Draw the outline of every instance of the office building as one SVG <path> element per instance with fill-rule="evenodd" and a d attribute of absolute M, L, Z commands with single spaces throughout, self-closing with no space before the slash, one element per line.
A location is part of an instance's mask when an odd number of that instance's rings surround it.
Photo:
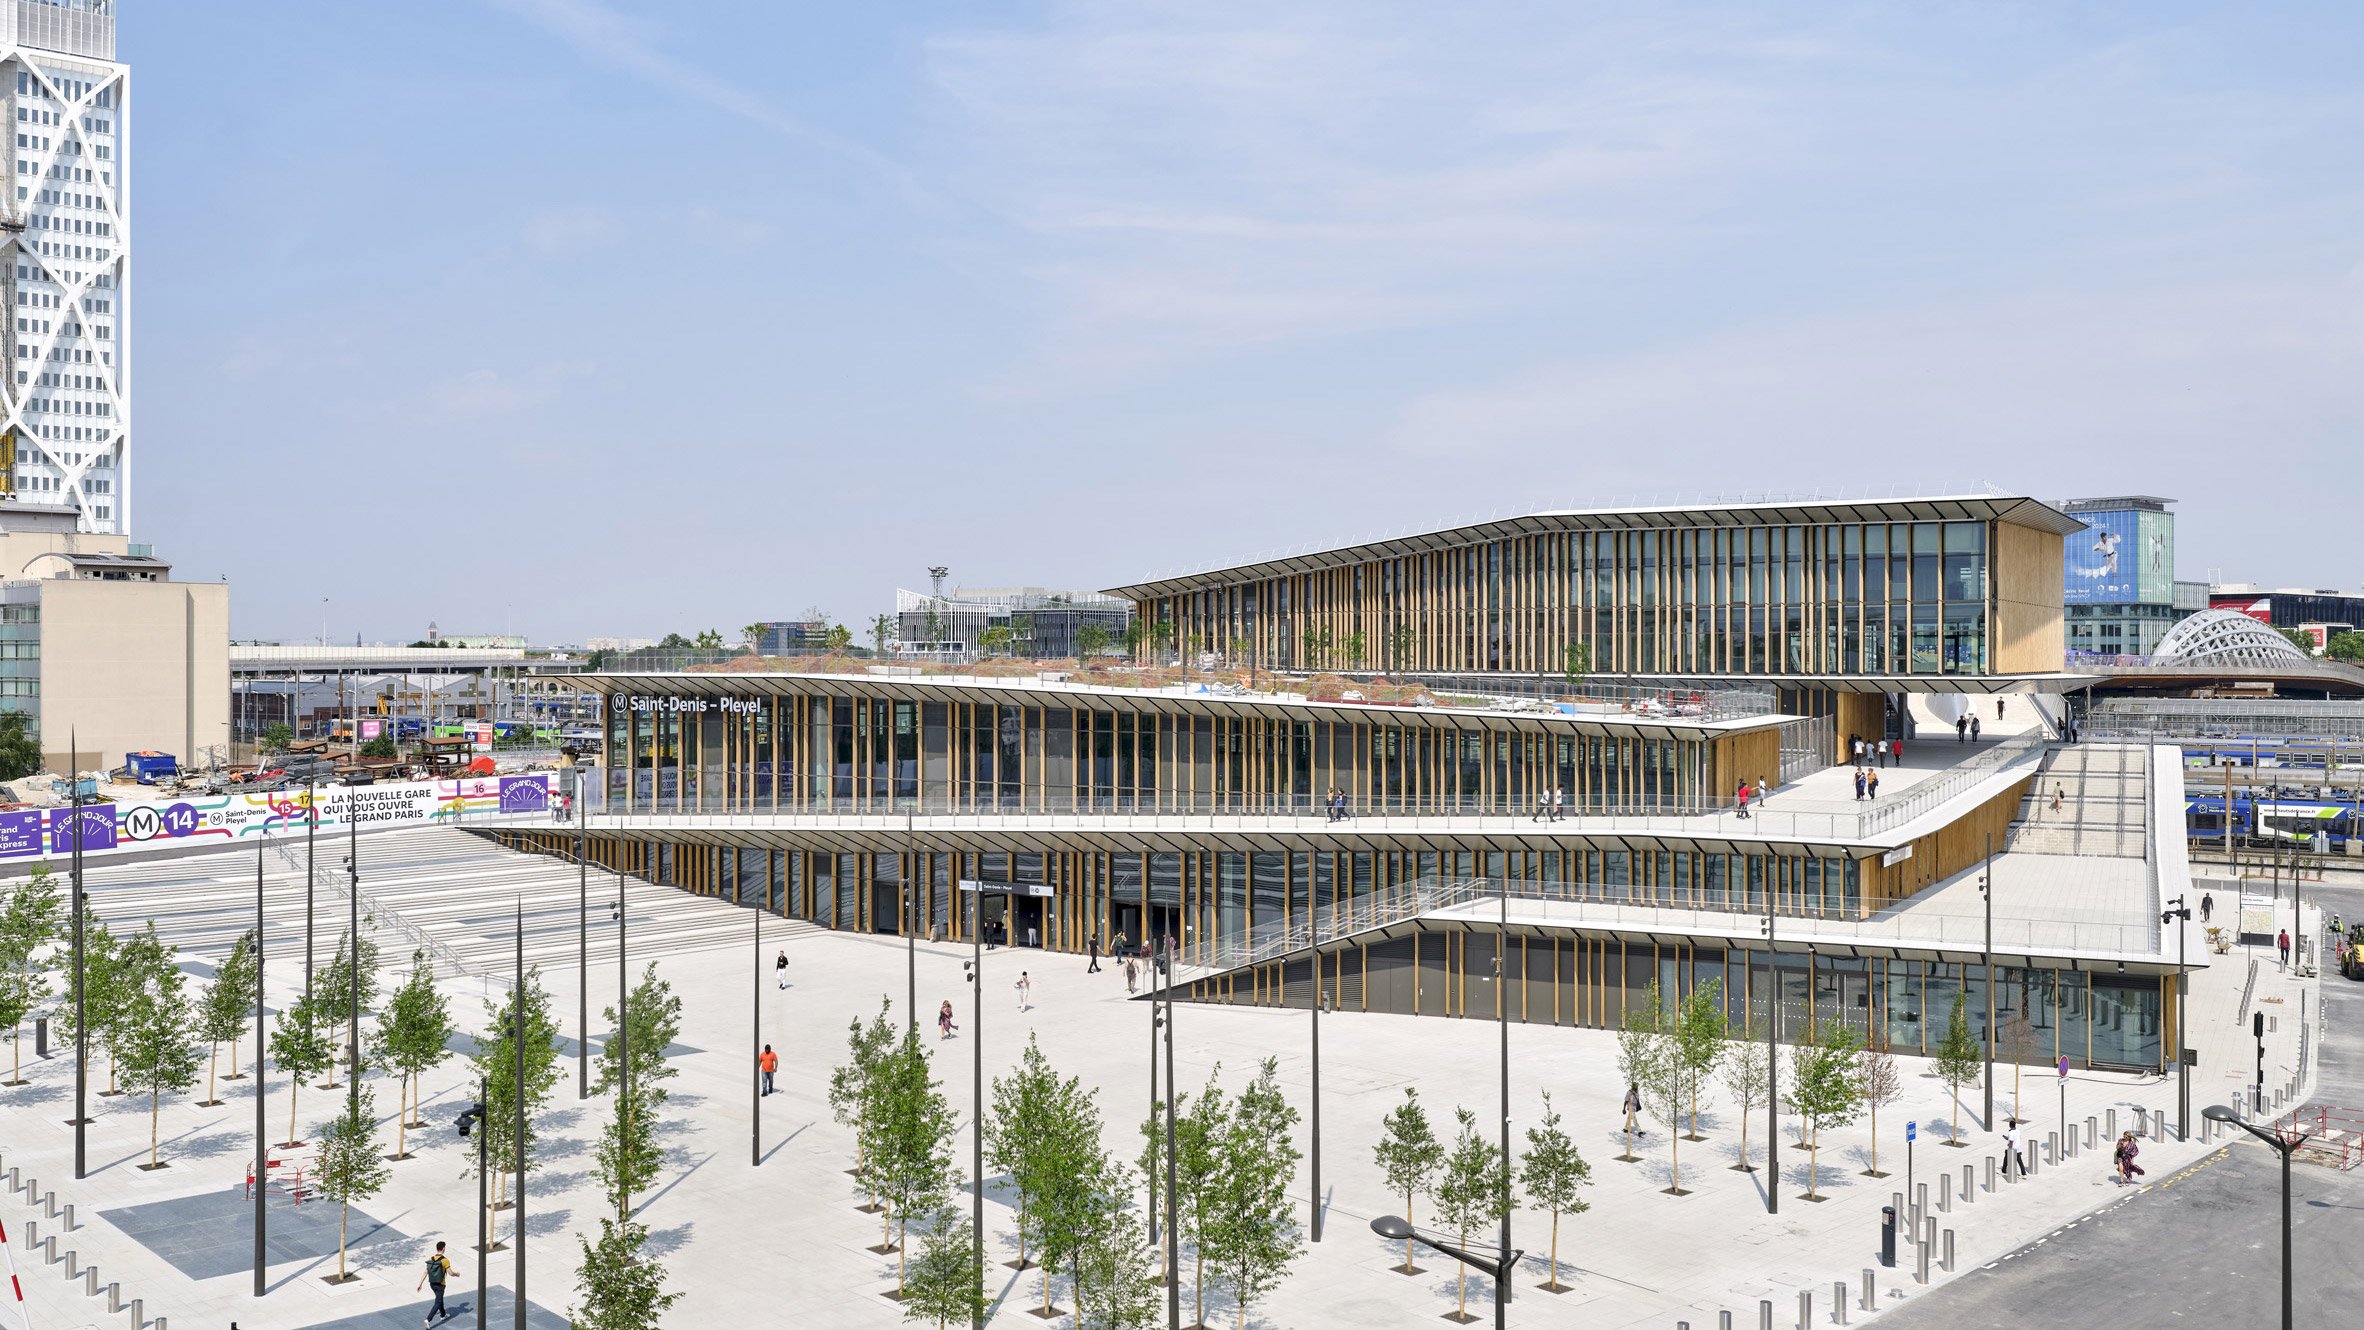
<path fill-rule="evenodd" d="M 955 588 L 942 595 L 901 589 L 896 592 L 896 629 L 900 655 L 957 661 L 988 655 L 1005 655 L 1036 659 L 1066 659 L 1082 655 L 1087 644 L 1097 653 L 1122 648 L 1131 618 L 1131 604 L 1115 596 L 1032 587 Z"/>
<path fill-rule="evenodd" d="M 0 0 L 0 87 L 7 88 L 14 127 L 13 189 L 0 197 L 0 280 L 13 311 L 0 325 L 5 375 L 0 378 L 0 494 L 70 511 L 80 532 L 121 534 L 131 530 L 131 462 L 126 301 L 130 266 L 125 161 L 128 70 L 114 60 L 113 0 Z"/>
<path fill-rule="evenodd" d="M 2203 585 L 2175 580 L 2175 516 L 2169 506 L 2176 501 L 2148 495 L 2071 500 L 2061 510 L 2085 523 L 2087 529 L 2072 540 L 2064 565 L 2063 593 L 2065 642 L 2071 657 L 2149 656 L 2173 624 L 2207 606 Z"/>
<path fill-rule="evenodd" d="M 2223 583 L 2209 588 L 2209 607 L 2231 610 L 2276 628 L 2294 629 L 2317 624 L 2332 630 L 2364 628 L 2364 594 L 2349 593 L 2330 588 L 2265 588 L 2253 583 Z"/>

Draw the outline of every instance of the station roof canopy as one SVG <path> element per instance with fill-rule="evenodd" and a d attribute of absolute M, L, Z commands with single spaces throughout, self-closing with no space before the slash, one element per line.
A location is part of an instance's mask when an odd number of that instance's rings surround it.
<path fill-rule="evenodd" d="M 1161 577 L 1108 589 L 1110 594 L 1138 601 L 1210 588 L 1410 556 L 1522 536 L 1563 532 L 1712 527 L 1813 525 L 1886 522 L 1999 520 L 2064 536 L 2083 530 L 2085 524 L 2043 501 L 2024 496 L 1967 495 L 1855 500 L 1800 498 L 1656 506 L 1555 510 L 1492 520 L 1320 550 L 1300 552 Z"/>

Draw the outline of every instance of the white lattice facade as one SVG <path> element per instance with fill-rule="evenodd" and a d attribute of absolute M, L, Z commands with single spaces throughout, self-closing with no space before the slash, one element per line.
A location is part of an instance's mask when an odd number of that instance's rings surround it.
<path fill-rule="evenodd" d="M 0 0 L 0 83 L 14 127 L 13 180 L 0 205 L 0 279 L 13 310 L 0 336 L 0 477 L 10 501 L 74 509 L 82 532 L 129 533 L 130 462 L 125 297 L 129 260 L 124 155 L 128 70 L 114 60 L 114 0 Z"/>

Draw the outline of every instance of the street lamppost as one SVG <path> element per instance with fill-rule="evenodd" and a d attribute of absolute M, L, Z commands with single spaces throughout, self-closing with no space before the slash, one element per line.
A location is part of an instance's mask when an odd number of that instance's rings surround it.
<path fill-rule="evenodd" d="M 1780 1183 L 1778 1163 L 1778 1114 L 1779 1088 L 1777 1050 L 1777 1036 L 1780 1011 L 1778 993 L 1780 979 L 1775 948 L 1774 895 L 1769 883 L 1765 891 L 1765 916 L 1761 924 L 1767 942 L 1766 1029 L 1767 1089 L 1767 1123 L 1766 1136 L 1767 1170 L 1766 1203 L 1769 1214 L 1777 1214 Z"/>
<path fill-rule="evenodd" d="M 2211 1105 L 2203 1110 L 2203 1117 L 2240 1128 L 2275 1148 L 2282 1158 L 2282 1233 L 2281 1322 L 2282 1330 L 2294 1330 L 2291 1195 L 2291 1158 L 2308 1137 L 2302 1130 L 2286 1134 L 2279 1131 L 2266 1131 L 2241 1120 L 2229 1109 L 2222 1105 Z"/>
<path fill-rule="evenodd" d="M 1374 1233 L 1391 1241 L 1413 1241 L 1456 1260 L 1493 1278 L 1498 1289 L 1506 1283 L 1524 1252 L 1505 1250 L 1499 1254 L 1485 1255 L 1449 1244 L 1439 1236 L 1417 1228 L 1399 1216 L 1389 1214 L 1372 1219 L 1369 1226 Z"/>
<path fill-rule="evenodd" d="M 1984 913 L 1983 972 L 1986 1011 L 1984 1049 L 1984 1104 L 1982 1121 L 1988 1131 L 1992 1132 L 1994 1098 L 1995 1010 L 1993 951 L 1993 921 L 1992 832 L 1985 836 L 1985 861 L 1978 882 Z"/>
<path fill-rule="evenodd" d="M 587 1099 L 589 1095 L 588 1070 L 587 883 L 587 816 L 580 797 L 581 781 L 578 768 L 570 768 L 570 806 L 574 814 L 577 828 L 578 892 L 578 1100 Z"/>
<path fill-rule="evenodd" d="M 971 915 L 972 958 L 962 964 L 972 991 L 972 1198 L 973 1276 L 980 1288 L 984 1285 L 983 1205 L 983 1167 L 984 1107 L 982 1053 L 982 891 L 980 883 L 970 883 Z M 983 1330 L 984 1313 L 981 1309 L 972 1317 L 972 1330 Z"/>
<path fill-rule="evenodd" d="M 265 1195 L 267 1187 L 268 1152 L 265 1119 L 266 1081 L 263 978 L 265 877 L 264 842 L 257 840 L 255 952 L 255 1045 L 253 1072 L 256 1091 L 255 1102 L 254 1217 L 254 1255 L 253 1292 L 258 1299 L 266 1294 L 266 1218 Z"/>
<path fill-rule="evenodd" d="M 1167 1097 L 1164 1116 L 1166 1141 L 1166 1266 L 1168 1303 L 1168 1330 L 1180 1330 L 1178 1262 L 1178 1175 L 1176 1145 L 1174 1043 L 1173 950 L 1170 939 L 1162 939 L 1154 948 L 1162 976 L 1166 1087 Z"/>
<path fill-rule="evenodd" d="M 1500 923 L 1494 955 L 1500 1055 L 1500 1119 L 1502 1162 L 1502 1207 L 1499 1242 L 1499 1264 L 1494 1281 L 1496 1330 L 1505 1330 L 1507 1304 L 1510 1297 L 1510 1276 L 1514 1268 L 1511 1240 L 1510 1172 L 1513 1158 L 1511 1151 L 1510 1077 L 1507 964 L 1509 882 L 1505 880 L 1502 884 Z"/>
<path fill-rule="evenodd" d="M 1310 1137 L 1311 1161 L 1310 1236 L 1313 1242 L 1321 1241 L 1324 1206 L 1321 1179 L 1322 1145 L 1321 1141 L 1320 1018 L 1324 997 L 1324 981 L 1320 951 L 1320 906 L 1314 901 L 1309 912 L 1309 958 L 1312 981 Z M 1154 1055 L 1153 1051 L 1153 1101 L 1154 1097 Z"/>
<path fill-rule="evenodd" d="M 2189 1139 L 2190 1105 L 2189 1059 L 2184 1056 L 2188 1035 L 2185 1023 L 2185 1000 L 2188 983 L 2185 955 L 2185 946 L 2191 912 L 2183 895 L 2174 898 L 2161 916 L 2162 923 L 2176 925 L 2178 946 L 2178 975 L 2176 1037 L 2176 1051 L 2179 1102 L 2178 1139 Z"/>
<path fill-rule="evenodd" d="M 517 1237 L 514 1272 L 514 1330 L 527 1330 L 527 1170 L 526 1141 L 526 1043 L 529 1029 L 526 1008 L 524 951 L 522 921 L 522 898 L 516 904 L 515 928 L 514 1027 L 512 1036 L 516 1057 L 514 1089 L 514 1135 L 516 1179 L 515 1231 Z"/>
<path fill-rule="evenodd" d="M 752 904 L 753 930 L 750 977 L 751 991 L 751 1054 L 754 1064 L 753 1086 L 751 1097 L 751 1166 L 759 1168 L 762 1162 L 761 1100 L 763 1096 L 761 1021 L 762 988 L 761 929 L 766 902 L 760 900 Z"/>

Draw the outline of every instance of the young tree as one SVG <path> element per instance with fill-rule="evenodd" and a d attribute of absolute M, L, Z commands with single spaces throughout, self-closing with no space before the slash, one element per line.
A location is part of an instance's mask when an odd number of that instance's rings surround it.
<path fill-rule="evenodd" d="M 275 722 L 264 727 L 259 736 L 258 745 L 262 752 L 275 754 L 284 752 L 294 743 L 294 733 L 287 724 Z"/>
<path fill-rule="evenodd" d="M 1445 1153 L 1413 1088 L 1406 1087 L 1406 1099 L 1383 1119 L 1383 1137 L 1374 1150 L 1375 1159 L 1391 1191 L 1404 1195 L 1404 1219 L 1412 1224 L 1415 1196 L 1431 1190 Z M 1419 1273 L 1414 1265 L 1411 1239 L 1406 1238 L 1403 1274 Z"/>
<path fill-rule="evenodd" d="M 1035 1146 L 1051 1128 L 1051 1118 L 1061 1089 L 1060 1082 L 1031 1036 L 1018 1068 L 1008 1077 L 995 1077 L 991 1085 L 992 1105 L 986 1127 L 985 1155 L 988 1166 L 1009 1177 L 1016 1196 L 1019 1254 L 1015 1269 L 1029 1269 L 1029 1239 L 1034 1231 L 1034 1203 L 1047 1181 L 1038 1175 L 1039 1161 Z M 833 1082 L 832 1101 L 838 1097 Z"/>
<path fill-rule="evenodd" d="M 1194 1320 L 1203 1325 L 1204 1273 L 1210 1247 L 1213 1218 L 1213 1190 L 1220 1166 L 1219 1145 L 1228 1130 L 1233 1116 L 1232 1106 L 1217 1082 L 1221 1068 L 1217 1063 L 1198 1095 L 1178 1102 L 1175 1138 L 1176 1199 L 1181 1211 L 1178 1231 L 1191 1246 L 1194 1261 L 1193 1284 Z"/>
<path fill-rule="evenodd" d="M 423 949 L 414 949 L 410 977 L 389 996 L 377 1038 L 383 1060 L 402 1076 L 397 1113 L 397 1150 L 390 1159 L 407 1160 L 407 1129 L 411 1126 L 418 1086 L 424 1074 L 442 1063 L 451 1054 L 448 1045 L 454 1030 L 446 1000 L 436 987 L 432 965 Z"/>
<path fill-rule="evenodd" d="M 1837 1022 L 1826 1022 L 1818 1043 L 1796 1047 L 1791 1056 L 1790 1107 L 1801 1119 L 1809 1148 L 1809 1189 L 1806 1199 L 1818 1201 L 1818 1152 L 1820 1130 L 1843 1126 L 1852 1121 L 1860 1110 L 1858 1058 L 1861 1043 L 1853 1030 Z"/>
<path fill-rule="evenodd" d="M 193 1085 L 202 1060 L 195 1047 L 195 1020 L 185 989 L 185 975 L 177 966 L 177 950 L 162 943 L 152 919 L 129 952 L 137 959 L 142 972 L 127 977 L 131 992 L 115 1040 L 117 1058 L 130 1090 L 147 1092 L 151 1100 L 151 1150 L 147 1170 L 164 1167 L 157 1159 L 161 1093 L 184 1090 Z"/>
<path fill-rule="evenodd" d="M 1137 1216 L 1116 1198 L 1122 1196 L 1122 1179 L 1112 1171 L 1099 1191 L 1103 1215 L 1074 1255 L 1078 1323 L 1106 1330 L 1152 1330 L 1161 1323 L 1162 1298 L 1157 1284 L 1147 1273 L 1148 1263 L 1144 1231 Z"/>
<path fill-rule="evenodd" d="M 909 1262 L 900 1290 L 905 1320 L 933 1321 L 940 1330 L 952 1323 L 965 1325 L 982 1316 L 989 1303 L 973 1262 L 975 1234 L 967 1218 L 951 1206 L 940 1207 L 930 1219 L 917 1257 Z"/>
<path fill-rule="evenodd" d="M 646 1330 L 660 1324 L 664 1314 L 680 1295 L 664 1291 L 667 1269 L 645 1249 L 649 1230 L 641 1224 L 602 1217 L 597 1241 L 577 1237 L 582 1259 L 578 1267 L 577 1307 L 570 1319 L 574 1330 Z"/>
<path fill-rule="evenodd" d="M 207 1098 L 200 1106 L 219 1106 L 214 1084 L 221 1045 L 228 1042 L 232 1056 L 232 1071 L 235 1076 L 237 1045 L 245 1033 L 247 1018 L 254 1004 L 256 969 L 253 933 L 251 929 L 239 937 L 219 967 L 199 1006 L 198 1035 L 208 1043 Z"/>
<path fill-rule="evenodd" d="M 1641 1000 L 1626 1007 L 1617 1033 L 1619 1073 L 1649 1106 L 1653 1101 L 1653 1087 L 1663 1088 L 1668 1081 L 1671 1041 L 1668 1034 L 1669 1022 L 1656 980 L 1649 983 Z M 1633 1153 L 1634 1119 L 1630 1111 L 1626 1116 L 1626 1152 L 1617 1158 L 1622 1162 L 1636 1162 L 1640 1158 Z"/>
<path fill-rule="evenodd" d="M 882 613 L 874 616 L 868 631 L 875 655 L 885 656 L 887 643 L 894 638 L 896 630 L 895 621 L 888 615 Z"/>
<path fill-rule="evenodd" d="M 1086 624 L 1077 629 L 1076 640 L 1079 661 L 1088 663 L 1093 657 L 1103 654 L 1110 644 L 1110 634 L 1106 628 L 1098 624 Z"/>
<path fill-rule="evenodd" d="M 1551 1216 L 1550 1275 L 1543 1287 L 1556 1293 L 1564 1287 L 1557 1278 L 1557 1242 L 1561 1215 L 1582 1213 L 1590 1208 L 1578 1193 L 1592 1182 L 1589 1166 L 1562 1125 L 1562 1116 L 1552 1105 L 1548 1090 L 1544 1092 L 1540 1126 L 1526 1129 L 1528 1147 L 1521 1158 L 1519 1180 L 1530 1204 L 1546 1209 Z"/>
<path fill-rule="evenodd" d="M 343 1045 L 355 1007 L 353 986 L 356 978 L 348 951 L 348 940 L 341 935 L 329 966 L 319 974 L 311 991 L 319 1012 L 323 1035 L 332 1045 L 330 1080 L 318 1088 L 336 1089 L 336 1063 L 352 1053 Z M 365 1018 L 376 1008 L 379 991 L 380 948 L 365 930 L 360 939 L 361 968 L 359 973 L 358 1012 Z M 374 919 L 364 916 L 364 924 L 374 923 Z"/>
<path fill-rule="evenodd" d="M 27 1083 L 21 1075 L 21 1023 L 40 1008 L 50 989 L 46 973 L 35 963 L 35 955 L 59 936 L 63 914 L 56 883 L 46 863 L 38 863 L 25 878 L 14 883 L 0 907 L 0 1024 L 8 1025 L 13 1050 L 11 1077 L 5 1084 L 18 1087 Z"/>
<path fill-rule="evenodd" d="M 1346 635 L 1341 642 L 1341 647 L 1346 657 L 1349 668 L 1358 671 L 1363 668 L 1368 650 L 1368 640 L 1364 634 L 1358 631 Z"/>
<path fill-rule="evenodd" d="M 39 741 L 28 732 L 29 720 L 23 712 L 0 713 L 0 780 L 15 780 L 38 772 L 43 764 Z"/>
<path fill-rule="evenodd" d="M 506 1206 L 506 1178 L 519 1168 L 529 1172 L 540 1166 L 540 1138 L 534 1121 L 561 1076 L 557 1049 L 558 1029 L 536 967 L 528 970 L 522 996 L 514 990 L 503 993 L 499 1003 L 486 1002 L 487 1023 L 474 1060 L 477 1076 L 485 1088 L 487 1114 L 477 1129 L 488 1133 L 487 1157 L 494 1172 L 494 1209 Z M 526 1072 L 521 1086 L 517 1069 L 521 1014 Z M 524 1106 L 524 1134 L 521 1142 L 517 1130 L 518 1105 Z"/>
<path fill-rule="evenodd" d="M 1211 1185 L 1210 1221 L 1202 1245 L 1216 1268 L 1219 1281 L 1228 1285 L 1237 1302 L 1239 1330 L 1244 1330 L 1250 1308 L 1275 1289 L 1303 1248 L 1289 1194 L 1301 1156 L 1292 1139 L 1300 1114 L 1286 1102 L 1277 1085 L 1277 1059 L 1266 1058 L 1256 1078 L 1235 1098 L 1232 1113 L 1214 1144 L 1215 1167 Z"/>
<path fill-rule="evenodd" d="M 658 976 L 653 962 L 648 964 L 628 1000 L 629 1024 L 620 1052 L 617 1040 L 609 1039 L 601 1051 L 593 1092 L 621 1094 L 626 1083 L 624 1060 L 629 1058 L 629 1095 L 603 1134 L 598 1148 L 604 1175 L 617 1179 L 620 1189 L 608 1194 L 620 1220 L 629 1218 L 631 1197 L 652 1187 L 661 1170 L 663 1155 L 654 1138 L 658 1112 L 670 1097 L 664 1083 L 678 1074 L 665 1055 L 679 1033 L 681 1003 L 668 982 Z M 603 1010 L 603 1017 L 613 1029 L 618 1015 L 612 1007 Z"/>
<path fill-rule="evenodd" d="M 934 1078 L 917 1031 L 906 1027 L 900 1044 L 880 1065 L 875 1077 L 875 1112 L 870 1116 L 865 1182 L 883 1204 L 882 1225 L 893 1224 L 895 1233 L 882 1232 L 881 1251 L 891 1247 L 898 1254 L 898 1292 L 907 1276 L 907 1255 L 910 1220 L 945 1205 L 957 1177 L 950 1152 L 956 1116 Z"/>
<path fill-rule="evenodd" d="M 59 948 L 49 962 L 61 977 L 53 1015 L 65 1040 L 105 1052 L 129 995 L 120 978 L 123 943 L 118 941 L 94 911 L 85 915 L 82 976 L 79 992 L 85 996 L 80 1005 L 87 1024 L 86 1034 L 77 1028 L 77 984 L 70 946 Z M 102 1096 L 116 1095 L 114 1069 L 110 1065 L 108 1089 L 101 1092 Z"/>
<path fill-rule="evenodd" d="M 1705 1139 L 1698 1133 L 1697 1118 L 1701 1094 L 1713 1085 L 1713 1073 L 1726 1052 L 1727 1027 L 1722 980 L 1711 977 L 1697 984 L 1678 1006 L 1674 1014 L 1671 1055 L 1679 1062 L 1687 1104 L 1690 1130 L 1685 1139 L 1696 1141 Z"/>
<path fill-rule="evenodd" d="M 834 1120 L 854 1133 L 856 1149 L 854 1167 L 848 1171 L 857 1177 L 861 1176 L 871 1077 L 895 1041 L 895 1028 L 889 1017 L 892 999 L 882 998 L 879 1013 L 867 1027 L 857 1017 L 848 1023 L 848 1060 L 832 1071 L 828 1095 Z"/>
<path fill-rule="evenodd" d="M 1947 1085 L 1953 1101 L 1953 1116 L 1948 1146 L 1965 1147 L 1959 1128 L 1961 1088 L 1979 1077 L 1983 1069 L 1983 1056 L 1981 1046 L 1971 1030 L 1968 1018 L 1966 995 L 1956 991 L 1946 1030 L 1936 1050 L 1936 1068 L 1939 1078 Z"/>
<path fill-rule="evenodd" d="M 694 640 L 695 649 L 707 651 L 718 651 L 724 645 L 722 636 L 717 629 L 709 628 L 699 632 Z"/>
<path fill-rule="evenodd" d="M 1721 1082 L 1726 1091 L 1733 1095 L 1741 1126 L 1740 1157 L 1733 1171 L 1755 1171 L 1748 1157 L 1748 1131 L 1754 1107 L 1763 1103 L 1772 1092 L 1772 1072 L 1762 1048 L 1764 1041 L 1764 1024 L 1761 1016 L 1745 1022 L 1742 1031 L 1732 1039 L 1732 1046 L 1722 1063 Z"/>
<path fill-rule="evenodd" d="M 1863 1171 L 1863 1177 L 1882 1178 L 1889 1175 L 1877 1169 L 1877 1148 L 1878 1144 L 1877 1113 L 1880 1108 L 1899 1099 L 1902 1091 L 1900 1071 L 1886 1039 L 1875 1035 L 1867 1044 L 1857 1064 L 1858 1098 L 1869 1112 L 1872 1140 L 1870 1167 Z"/>
<path fill-rule="evenodd" d="M 1086 1091 L 1074 1077 L 1061 1081 L 1045 1115 L 1043 1133 L 1026 1153 L 1033 1216 L 1042 1256 L 1043 1316 L 1052 1315 L 1050 1271 L 1064 1261 L 1072 1267 L 1108 1217 L 1112 1168 L 1102 1144 L 1102 1122 L 1094 1091 Z"/>
<path fill-rule="evenodd" d="M 1458 1106 L 1455 1111 L 1459 1128 L 1456 1140 L 1445 1160 L 1436 1195 L 1442 1220 L 1457 1236 L 1456 1246 L 1468 1248 L 1472 1234 L 1501 1220 L 1510 1197 L 1506 1163 L 1499 1148 L 1479 1132 L 1477 1115 Z M 1465 1322 L 1471 1319 L 1466 1310 L 1466 1266 L 1457 1269 L 1457 1320 Z"/>
<path fill-rule="evenodd" d="M 339 1263 L 337 1275 L 327 1282 L 342 1284 L 354 1278 L 346 1270 L 347 1232 L 350 1205 L 376 1195 L 389 1180 L 390 1172 L 375 1145 L 374 1095 L 367 1089 L 356 1084 L 347 1093 L 344 1110 L 338 1117 L 317 1127 L 321 1142 L 316 1165 L 321 1193 L 339 1204 Z"/>
<path fill-rule="evenodd" d="M 1391 668 L 1400 671 L 1408 670 L 1411 666 L 1416 639 L 1415 631 L 1408 625 L 1399 625 L 1389 632 Z"/>
<path fill-rule="evenodd" d="M 271 1056 L 290 1079 L 290 1108 L 288 1140 L 281 1143 L 282 1148 L 294 1148 L 305 1143 L 296 1136 L 297 1109 L 302 1084 L 310 1077 L 327 1068 L 333 1056 L 317 1006 L 300 996 L 297 1001 L 279 1011 L 269 1042 Z"/>
<path fill-rule="evenodd" d="M 1567 683 L 1572 687 L 1591 671 L 1591 649 L 1589 644 L 1576 643 L 1567 645 L 1563 653 L 1563 672 Z"/>

